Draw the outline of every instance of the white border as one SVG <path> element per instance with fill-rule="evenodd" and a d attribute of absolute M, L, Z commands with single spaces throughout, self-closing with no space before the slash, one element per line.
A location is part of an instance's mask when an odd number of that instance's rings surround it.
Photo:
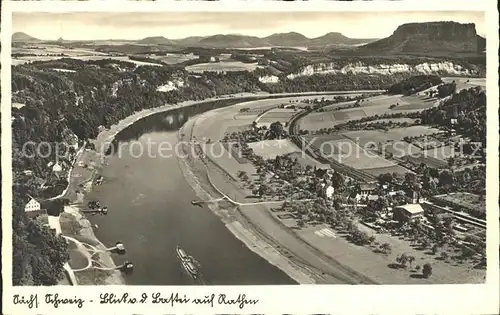
<path fill-rule="evenodd" d="M 2 100 L 2 223 L 3 237 L 2 248 L 3 314 L 65 314 L 69 313 L 88 314 L 92 312 L 125 314 L 140 313 L 292 313 L 339 313 L 368 314 L 379 313 L 414 314 L 418 313 L 467 314 L 497 314 L 499 304 L 498 279 L 499 229 L 498 200 L 498 98 L 498 35 L 497 31 L 498 15 L 495 1 L 458 1 L 454 0 L 418 1 L 388 1 L 352 2 L 322 1 L 276 2 L 253 0 L 255 1 L 187 2 L 171 1 L 167 2 L 113 1 L 62 2 L 56 1 L 16 2 L 2 1 L 2 18 L 1 22 L 2 38 L 1 64 Z M 11 135 L 10 120 L 11 112 L 10 87 L 11 11 L 34 12 L 103 11 L 127 12 L 142 11 L 147 12 L 170 11 L 254 11 L 481 11 L 486 10 L 488 71 L 487 75 L 488 107 L 487 150 L 488 154 L 487 175 L 487 250 L 488 258 L 487 283 L 480 285 L 416 285 L 352 286 L 316 285 L 294 286 L 227 286 L 205 287 L 161 287 L 117 286 L 99 287 L 87 286 L 65 287 L 64 294 L 69 297 L 75 296 L 98 301 L 100 293 L 111 292 L 117 293 L 126 292 L 137 295 L 143 292 L 161 292 L 165 295 L 175 292 L 192 296 L 201 296 L 211 293 L 226 293 L 230 295 L 244 293 L 250 298 L 259 298 L 259 302 L 255 307 L 247 306 L 242 310 L 234 306 L 212 308 L 189 305 L 172 308 L 164 305 L 141 304 L 129 305 L 103 305 L 87 303 L 82 309 L 62 306 L 56 309 L 50 307 L 34 309 L 15 307 L 11 304 L 13 291 L 21 294 L 62 292 L 61 287 L 11 287 L 12 260 L 11 229 L 12 202 L 11 193 Z"/>

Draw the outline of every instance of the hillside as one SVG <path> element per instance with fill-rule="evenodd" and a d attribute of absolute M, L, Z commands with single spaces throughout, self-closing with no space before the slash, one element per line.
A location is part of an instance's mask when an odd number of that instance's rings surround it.
<path fill-rule="evenodd" d="M 314 38 L 309 41 L 308 46 L 317 46 L 340 45 L 356 45 L 369 43 L 378 40 L 376 39 L 356 39 L 347 37 L 340 33 L 336 32 L 331 32 L 319 37 Z"/>
<path fill-rule="evenodd" d="M 153 45 L 172 45 L 172 41 L 162 36 L 156 36 L 152 37 L 147 37 L 137 42 L 138 44 Z"/>
<path fill-rule="evenodd" d="M 223 35 L 219 34 L 204 38 L 197 42 L 192 44 L 194 46 L 206 47 L 215 48 L 249 48 L 263 46 L 265 45 L 263 40 L 260 38 L 252 36 L 238 35 Z"/>
<path fill-rule="evenodd" d="M 391 36 L 360 47 L 359 51 L 382 53 L 435 53 L 439 52 L 454 53 L 476 53 L 483 50 L 481 46 L 485 47 L 485 40 L 477 35 L 476 31 L 475 24 L 463 24 L 455 22 L 430 22 L 428 23 L 414 23 L 404 24 L 398 27 Z"/>
<path fill-rule="evenodd" d="M 40 41 L 40 40 L 27 34 L 23 32 L 16 32 L 12 34 L 12 42 L 36 42 Z"/>
<path fill-rule="evenodd" d="M 297 32 L 289 32 L 287 33 L 278 33 L 262 38 L 252 36 L 229 34 L 227 35 L 221 34 L 205 37 L 194 36 L 182 39 L 169 40 L 163 37 L 148 37 L 137 42 L 140 44 L 164 44 L 182 46 L 195 46 L 209 48 L 248 48 L 267 47 L 271 46 L 276 47 L 320 47 L 332 45 L 356 45 L 374 41 L 375 39 L 357 39 L 349 38 L 337 32 L 331 32 L 316 38 L 309 38 Z"/>
<path fill-rule="evenodd" d="M 267 42 L 269 46 L 301 46 L 308 45 L 309 39 L 303 35 L 299 33 L 293 32 L 287 33 L 281 33 L 273 34 L 262 39 Z"/>

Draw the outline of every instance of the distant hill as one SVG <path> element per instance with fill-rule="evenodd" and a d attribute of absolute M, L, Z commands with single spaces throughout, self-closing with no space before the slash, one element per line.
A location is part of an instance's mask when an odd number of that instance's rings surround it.
<path fill-rule="evenodd" d="M 172 41 L 162 36 L 156 36 L 152 37 L 147 37 L 137 42 L 138 44 L 149 45 L 172 45 Z"/>
<path fill-rule="evenodd" d="M 482 51 L 481 47 L 485 46 L 485 39 L 477 35 L 476 31 L 475 24 L 463 24 L 455 22 L 430 22 L 426 23 L 414 23 L 404 24 L 398 27 L 391 36 L 365 45 L 359 48 L 360 51 L 384 53 L 435 53 L 439 52 L 454 53 L 475 53 Z"/>
<path fill-rule="evenodd" d="M 336 32 L 331 32 L 319 37 L 314 38 L 309 41 L 308 46 L 317 46 L 340 45 L 355 45 L 364 44 L 376 41 L 378 39 L 355 39 L 347 37 L 340 33 Z"/>
<path fill-rule="evenodd" d="M 212 48 L 246 48 L 269 47 L 318 47 L 332 45 L 356 45 L 374 41 L 375 39 L 355 39 L 349 38 L 339 33 L 332 32 L 320 37 L 311 39 L 297 32 L 290 32 L 286 33 L 278 33 L 262 38 L 251 36 L 232 34 L 220 34 L 204 37 L 199 37 L 195 36 L 182 39 L 171 40 L 163 37 L 148 37 L 137 42 L 140 44 L 159 45 L 164 44 L 182 46 L 194 46 Z"/>
<path fill-rule="evenodd" d="M 40 41 L 40 40 L 27 34 L 23 32 L 16 32 L 12 34 L 12 42 L 36 42 Z"/>
<path fill-rule="evenodd" d="M 263 39 L 268 46 L 283 46 L 287 47 L 300 46 L 304 46 L 308 44 L 309 40 L 310 39 L 299 33 L 293 32 L 287 33 L 281 33 L 273 34 L 264 38 Z M 266 45 L 261 45 L 264 46 Z"/>
<path fill-rule="evenodd" d="M 194 46 L 206 47 L 217 48 L 250 48 L 254 47 L 265 46 L 262 39 L 257 37 L 252 36 L 238 35 L 222 35 L 218 34 L 220 35 L 215 35 L 204 38 L 197 42 L 192 44 Z"/>
<path fill-rule="evenodd" d="M 203 39 L 207 37 L 199 36 L 192 36 L 190 37 L 189 37 L 181 39 L 175 39 L 171 40 L 174 45 L 187 46 L 193 45 L 196 44 Z"/>

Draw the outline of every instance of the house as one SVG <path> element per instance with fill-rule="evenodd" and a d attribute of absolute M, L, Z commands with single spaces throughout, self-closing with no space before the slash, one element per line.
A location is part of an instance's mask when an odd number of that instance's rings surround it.
<path fill-rule="evenodd" d="M 367 184 L 361 184 L 360 186 L 360 190 L 361 190 L 359 194 L 362 196 L 360 197 L 366 197 L 374 192 L 377 188 L 377 184 L 375 183 L 369 183 Z"/>
<path fill-rule="evenodd" d="M 30 197 L 30 199 L 26 204 L 24 209 L 26 214 L 28 217 L 33 218 L 39 215 L 44 213 L 44 212 L 41 208 L 41 203 L 34 199 L 35 198 Z"/>
<path fill-rule="evenodd" d="M 52 169 L 54 173 L 58 173 L 62 171 L 62 167 L 57 161 L 52 168 Z"/>
<path fill-rule="evenodd" d="M 330 185 L 328 185 L 328 187 L 327 185 L 325 189 L 324 187 L 324 193 L 326 197 L 326 198 L 331 199 L 333 197 L 334 191 L 334 187 Z"/>
<path fill-rule="evenodd" d="M 423 218 L 424 214 L 424 210 L 420 204 L 405 204 L 407 205 L 397 206 L 399 207 L 394 207 L 393 212 L 393 219 L 398 221 L 401 222 L 406 222 L 411 221 L 418 218 Z"/>
<path fill-rule="evenodd" d="M 33 171 L 29 170 L 24 170 L 23 173 L 25 176 L 32 176 L 33 175 Z"/>

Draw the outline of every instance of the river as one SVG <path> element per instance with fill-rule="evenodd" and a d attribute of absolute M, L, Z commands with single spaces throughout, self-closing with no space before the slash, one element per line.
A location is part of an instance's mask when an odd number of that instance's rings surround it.
<path fill-rule="evenodd" d="M 184 178 L 175 156 L 167 157 L 158 156 L 160 147 L 176 146 L 177 140 L 177 131 L 190 115 L 198 114 L 191 110 L 175 110 L 168 113 L 157 114 L 138 121 L 121 132 L 115 138 L 114 153 L 110 154 L 108 165 L 101 171 L 105 179 L 102 185 L 95 187 L 89 198 L 98 200 L 109 208 L 108 216 L 90 216 L 91 223 L 99 225 L 94 234 L 106 245 L 112 245 L 118 241 L 123 242 L 127 251 L 124 256 L 114 258 L 117 265 L 126 260 L 134 263 L 134 273 L 125 277 L 127 284 L 134 285 L 185 285 L 189 284 L 238 285 L 295 284 L 286 274 L 250 250 L 229 231 L 215 214 L 205 206 L 201 207 L 191 205 L 191 201 L 198 199 L 193 190 Z M 200 269 L 203 275 L 202 280 L 194 281 L 183 271 L 175 252 L 176 246 L 180 246 L 200 263 Z M 144 150 L 143 154 L 139 154 L 141 145 Z"/>

